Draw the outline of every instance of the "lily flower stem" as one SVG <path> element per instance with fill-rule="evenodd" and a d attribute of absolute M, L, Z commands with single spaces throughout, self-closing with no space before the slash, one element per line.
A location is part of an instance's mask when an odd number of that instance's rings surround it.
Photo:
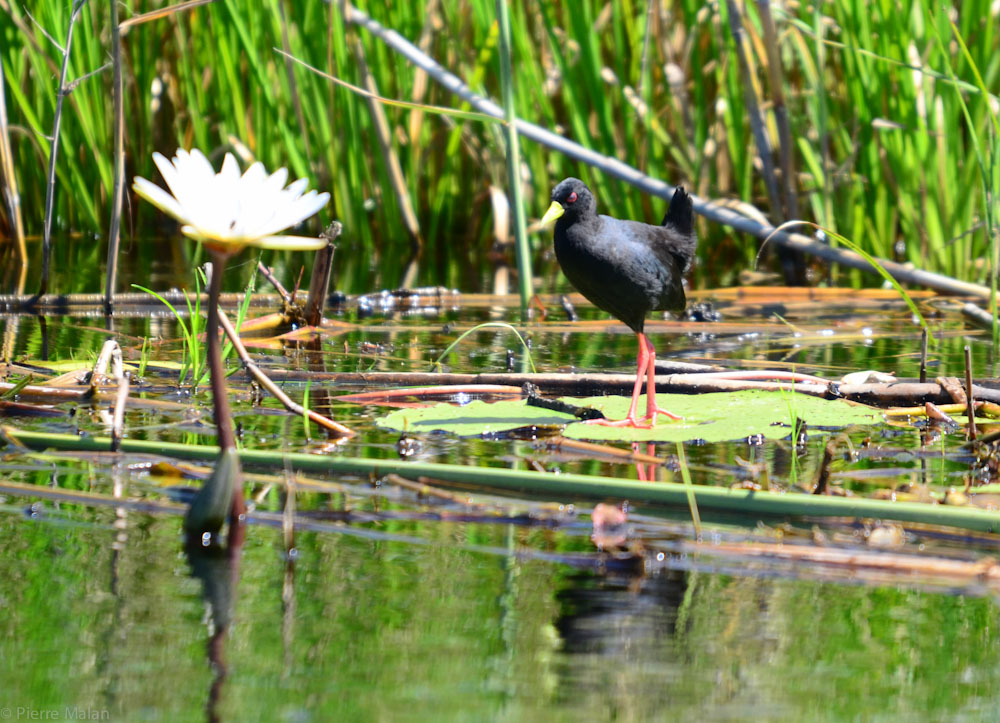
<path fill-rule="evenodd" d="M 230 450 L 236 451 L 236 445 L 231 412 L 225 379 L 226 375 L 222 360 L 218 306 L 221 290 L 221 281 L 228 255 L 210 249 L 212 265 L 209 293 L 209 303 L 207 327 L 207 353 L 213 402 L 213 413 L 217 429 L 217 437 L 221 455 Z M 230 512 L 230 521 L 231 529 L 241 525 L 246 512 L 242 483 L 242 476 L 239 468 L 238 458 L 234 455 L 236 467 L 234 482 L 234 490 Z"/>

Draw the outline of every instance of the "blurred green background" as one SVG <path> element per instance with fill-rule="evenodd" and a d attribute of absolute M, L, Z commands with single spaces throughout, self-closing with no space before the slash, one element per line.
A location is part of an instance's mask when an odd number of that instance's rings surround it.
<path fill-rule="evenodd" d="M 953 7 L 922 2 L 903 8 L 892 2 L 774 3 L 777 51 L 769 54 L 758 3 L 740 7 L 750 71 L 777 160 L 776 98 L 782 97 L 789 119 L 799 216 L 840 232 L 873 254 L 983 283 L 988 277 L 1000 174 L 996 136 L 997 99 L 978 90 L 998 88 L 997 3 L 976 0 Z M 402 283 L 415 241 L 403 218 L 367 100 L 287 61 L 275 50 L 287 46 L 294 57 L 356 85 L 363 85 L 362 60 L 381 96 L 459 108 L 460 101 L 364 29 L 344 22 L 339 3 L 316 0 L 219 0 L 129 27 L 123 38 L 126 178 L 140 175 L 160 182 L 150 154 L 197 146 L 216 161 L 235 146 L 273 170 L 281 166 L 334 194 L 334 203 L 307 231 L 316 234 L 334 216 L 345 223 L 334 283 L 345 292 L 361 292 Z M 684 184 L 702 197 L 747 200 L 780 221 L 769 205 L 746 105 L 746 90 L 725 3 L 527 0 L 511 4 L 517 114 L 672 184 Z M 501 126 L 385 105 L 391 143 L 419 229 L 421 252 L 411 283 L 488 292 L 496 264 L 514 263 L 513 248 L 495 242 L 490 188 L 507 186 Z M 65 100 L 54 219 L 54 292 L 98 291 L 102 288 L 113 176 L 110 9 L 106 3 L 85 3 L 73 36 L 67 81 L 79 81 Z M 0 40 L 11 145 L 32 262 L 27 289 L 37 286 L 48 160 L 62 54 L 72 7 L 66 0 L 41 0 L 30 5 L 0 0 Z M 494 0 L 431 0 L 405 3 L 359 2 L 357 7 L 419 46 L 478 92 L 499 100 L 499 62 Z M 567 174 L 582 177 L 596 190 L 602 211 L 622 217 L 658 222 L 666 204 L 530 141 L 521 143 L 528 221 L 543 214 L 551 187 Z M 732 285 L 754 261 L 760 242 L 703 221 L 695 285 Z M 119 289 L 148 279 L 152 262 L 165 256 L 151 240 L 173 234 L 171 225 L 128 192 L 122 229 L 125 263 Z M 563 289 L 546 232 L 532 237 L 537 290 Z M 167 6 L 165 2 L 119 2 L 120 21 Z M 837 283 L 878 283 L 850 271 Z M 828 281 L 827 269 L 814 263 L 810 281 Z"/>

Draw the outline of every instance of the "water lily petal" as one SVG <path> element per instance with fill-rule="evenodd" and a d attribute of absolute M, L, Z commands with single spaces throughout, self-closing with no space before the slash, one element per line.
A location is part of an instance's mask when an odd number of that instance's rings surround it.
<path fill-rule="evenodd" d="M 269 177 L 262 164 L 256 164 L 246 171 L 241 181 L 241 202 L 240 225 L 243 236 L 265 236 L 283 229 L 283 227 L 274 227 L 272 220 L 279 212 L 284 202 L 280 194 L 288 170 L 283 169 Z"/>
<path fill-rule="evenodd" d="M 267 173 L 262 163 L 256 162 L 247 169 L 239 180 L 238 187 L 239 196 L 243 206 L 259 212 L 259 204 L 274 201 L 262 194 L 267 177 Z"/>
<path fill-rule="evenodd" d="M 240 181 L 243 188 L 251 188 L 260 184 L 267 178 L 267 173 L 262 163 L 258 161 L 252 164 L 244 173 Z"/>
<path fill-rule="evenodd" d="M 187 153 L 179 150 L 171 161 L 167 161 L 161 155 L 158 159 L 154 154 L 154 159 L 170 190 L 181 206 L 185 208 L 185 213 L 190 213 L 189 204 L 201 194 L 200 184 L 196 184 L 193 175 L 187 168 Z"/>
<path fill-rule="evenodd" d="M 199 229 L 191 225 L 186 224 L 181 226 L 181 231 L 183 234 L 196 241 L 201 242 L 208 240 L 206 236 L 199 231 Z"/>
<path fill-rule="evenodd" d="M 189 224 L 181 225 L 181 232 L 190 238 L 197 241 L 202 242 L 210 239 L 210 237 L 205 235 L 200 229 Z"/>
<path fill-rule="evenodd" d="M 284 187 L 287 181 L 288 173 L 287 169 L 282 167 L 270 175 L 267 180 L 265 186 L 270 194 L 275 195 L 279 193 Z"/>
<path fill-rule="evenodd" d="M 232 153 L 227 152 L 225 155 L 222 168 L 217 175 L 220 181 L 236 184 L 240 177 L 239 165 Z"/>
<path fill-rule="evenodd" d="M 180 230 L 184 235 L 198 242 L 211 245 L 221 249 L 227 249 L 229 253 L 235 253 L 250 244 L 248 240 L 240 239 L 228 239 L 220 238 L 213 234 L 206 234 L 199 228 L 189 225 L 183 225 Z"/>
<path fill-rule="evenodd" d="M 324 239 L 312 237 L 288 236 L 268 236 L 247 241 L 247 245 L 253 246 L 266 249 L 283 250 L 316 250 L 327 247 L 328 241 Z"/>
<path fill-rule="evenodd" d="M 216 176 L 215 170 L 205 155 L 199 149 L 195 148 L 188 152 L 178 151 L 178 157 L 185 157 L 187 162 L 186 164 L 193 176 L 205 180 L 209 180 Z M 227 157 L 232 155 L 227 153 Z"/>
<path fill-rule="evenodd" d="M 186 221 L 184 210 L 175 198 L 166 192 L 160 187 L 144 178 L 136 177 L 133 183 L 133 189 L 139 196 L 182 223 Z"/>
<path fill-rule="evenodd" d="M 179 182 L 179 187 L 171 186 L 171 190 L 174 194 L 183 204 L 187 201 L 198 197 L 204 193 L 215 174 L 209 162 L 201 152 L 195 149 L 191 152 L 179 148 L 172 161 L 175 175 Z"/>
<path fill-rule="evenodd" d="M 232 153 L 226 153 L 223 162 L 222 168 L 218 174 L 213 173 L 211 190 L 203 198 L 210 204 L 205 221 L 206 230 L 211 230 L 213 234 L 222 237 L 231 235 L 238 223 L 240 204 L 240 172 L 238 163 Z"/>
<path fill-rule="evenodd" d="M 266 248 L 291 249 L 321 249 L 326 242 L 322 239 L 275 235 L 313 215 L 329 202 L 329 194 L 313 191 L 303 194 L 309 179 L 299 179 L 283 189 L 289 173 L 284 167 L 269 176 L 262 163 L 254 163 L 241 176 L 238 163 L 230 152 L 225 155 L 221 170 L 217 173 L 201 151 L 179 149 L 170 161 L 157 152 L 152 157 L 173 196 L 149 181 L 138 177 L 134 181 L 135 192 L 182 223 L 182 233 L 217 250 L 231 253 L 251 244 Z"/>
<path fill-rule="evenodd" d="M 308 179 L 304 178 L 300 178 L 295 181 L 286 188 L 282 193 L 291 200 L 301 195 L 308 185 Z"/>
<path fill-rule="evenodd" d="M 178 194 L 183 192 L 185 183 L 181 181 L 178 173 L 174 165 L 160 153 L 155 152 L 152 159 L 166 182 L 168 187 L 175 198 L 179 198 Z"/>
<path fill-rule="evenodd" d="M 313 215 L 326 206 L 330 198 L 330 194 L 325 192 L 319 195 L 314 189 L 291 204 L 277 208 L 274 216 L 269 223 L 261 225 L 258 230 L 263 234 L 272 234 L 294 226 Z"/>
<path fill-rule="evenodd" d="M 207 159 L 199 150 L 195 149 L 189 152 L 179 148 L 171 164 L 158 162 L 158 166 L 178 202 L 184 211 L 186 222 L 202 228 L 211 226 L 211 218 L 216 206 L 212 205 L 214 171 Z"/>

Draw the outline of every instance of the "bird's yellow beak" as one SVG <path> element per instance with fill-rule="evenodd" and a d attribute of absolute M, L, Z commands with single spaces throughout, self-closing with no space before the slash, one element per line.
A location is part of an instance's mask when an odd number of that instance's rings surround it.
<path fill-rule="evenodd" d="M 564 207 L 558 202 L 554 200 L 542 218 L 540 222 L 542 226 L 546 226 L 554 222 L 564 214 Z"/>

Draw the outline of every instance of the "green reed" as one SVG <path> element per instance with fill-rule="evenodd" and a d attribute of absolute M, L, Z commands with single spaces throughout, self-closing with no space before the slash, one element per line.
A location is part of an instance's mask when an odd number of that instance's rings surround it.
<path fill-rule="evenodd" d="M 990 239 L 996 235 L 995 212 L 983 212 L 997 195 L 997 136 L 990 132 L 988 89 L 1000 83 L 997 19 L 988 0 L 963 3 L 952 34 L 946 10 L 919 4 L 901 14 L 898 5 L 850 1 L 774 8 L 784 65 L 783 81 L 799 173 L 795 182 L 806 218 L 842 234 L 870 253 L 984 283 L 991 273 Z M 223 0 L 130 28 L 123 38 L 127 174 L 158 178 L 149 156 L 195 145 L 220 158 L 234 138 L 269 168 L 285 167 L 333 193 L 352 253 L 338 256 L 337 285 L 346 292 L 398 284 L 410 248 L 364 100 L 297 66 L 290 81 L 284 65 L 280 1 Z M 695 0 L 664 3 L 622 2 L 527 0 L 510 6 L 514 104 L 525 119 L 562 130 L 575 141 L 705 196 L 737 198 L 767 208 L 723 3 L 716 10 Z M 488 286 L 492 240 L 488 187 L 504 174 L 504 145 L 497 125 L 387 107 L 395 147 L 426 243 L 417 282 L 478 290 Z M 44 34 L 64 38 L 70 3 L 38 0 L 29 19 L 20 3 L 0 3 L 0 45 L 18 178 L 29 238 L 40 233 L 60 51 Z M 66 99 L 57 176 L 54 265 L 100 268 L 113 175 L 109 68 L 81 81 Z M 416 69 L 365 31 L 344 22 L 337 2 L 298 0 L 284 3 L 290 53 L 355 85 L 359 81 L 351 37 L 359 38 L 382 96 L 457 108 L 456 98 L 430 80 L 421 92 Z M 416 43 L 480 92 L 500 98 L 494 0 L 440 0 L 435 18 L 426 17 L 426 3 L 358 3 L 363 10 Z M 570 174 L 589 181 L 605 213 L 650 221 L 661 219 L 665 204 L 528 141 L 520 148 L 533 193 L 524 200 L 529 219 L 540 216 L 553 183 Z M 732 283 L 756 255 L 758 241 L 702 225 L 696 283 Z M 109 56 L 108 12 L 102 4 L 87 3 L 74 38 L 69 79 L 79 79 L 102 67 Z M 755 7 L 749 2 L 744 11 L 753 67 L 768 105 L 762 35 Z M 545 290 L 563 286 L 544 233 L 534 243 L 531 260 Z M 146 208 L 125 203 L 124 243 L 153 231 L 156 219 Z M 124 0 L 121 19 L 152 9 L 152 3 Z M 274 254 L 265 261 L 281 271 L 288 258 Z M 683 83 L 671 86 L 667 67 L 679 69 Z M 872 283 L 853 271 L 842 282 Z"/>

